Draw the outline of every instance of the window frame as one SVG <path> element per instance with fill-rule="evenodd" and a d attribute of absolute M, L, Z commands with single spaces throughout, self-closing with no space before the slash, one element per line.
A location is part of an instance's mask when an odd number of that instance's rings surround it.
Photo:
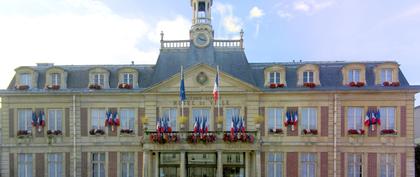
<path fill-rule="evenodd" d="M 308 152 L 306 153 L 300 153 L 300 176 L 303 177 L 316 177 L 317 175 L 317 169 L 318 165 L 317 160 L 317 153 L 312 152 Z M 303 173 L 303 168 L 307 168 L 306 169 L 305 171 L 308 173 L 304 174 Z M 311 166 L 312 164 L 314 168 L 312 169 L 315 171 L 311 171 Z M 312 159 L 311 160 L 311 155 L 314 158 Z M 312 176 L 310 175 L 313 174 Z"/>
<path fill-rule="evenodd" d="M 64 114 L 62 109 L 48 109 L 47 111 L 48 115 L 48 119 L 47 121 L 48 125 L 47 126 L 48 130 L 58 130 L 63 131 L 63 122 L 64 118 L 63 116 Z M 51 128 L 51 122 L 50 122 L 53 118 L 54 120 L 54 124 Z M 55 112 L 54 113 L 54 116 L 51 116 L 51 111 Z M 58 118 L 62 119 L 59 121 L 62 123 L 58 123 Z M 57 118 L 59 112 L 61 112 L 61 115 L 58 117 Z M 55 128 L 52 128 L 53 127 Z M 61 128 L 58 128 L 59 127 Z"/>
<path fill-rule="evenodd" d="M 127 84 L 134 85 L 134 75 L 135 74 L 126 72 L 122 74 L 123 76 L 123 83 Z M 127 79 L 126 77 L 127 75 Z"/>
<path fill-rule="evenodd" d="M 177 119 L 178 113 L 178 108 L 174 107 L 164 107 L 166 108 L 162 108 L 162 113 L 163 117 L 168 118 L 169 118 L 169 124 L 172 130 L 173 131 L 177 131 L 178 129 L 178 123 Z"/>
<path fill-rule="evenodd" d="M 393 71 L 394 72 L 392 68 L 382 68 L 381 71 L 380 75 L 381 81 L 381 83 L 388 82 L 393 82 L 393 73 L 394 75 Z"/>
<path fill-rule="evenodd" d="M 279 177 L 283 177 L 285 173 L 285 164 L 284 153 L 282 152 L 269 152 L 267 156 L 267 177 Z M 273 172 L 272 176 L 269 175 L 271 175 L 270 168 L 271 164 L 273 167 Z M 281 172 L 279 172 L 278 166 L 280 166 L 281 170 Z M 272 155 L 274 156 L 272 161 L 270 160 Z"/>
<path fill-rule="evenodd" d="M 105 177 L 106 175 L 106 153 L 104 152 L 92 152 L 91 155 L 91 176 L 94 177 Z M 96 172 L 95 171 L 95 165 L 99 166 L 98 167 L 97 170 L 97 176 L 95 176 Z M 103 169 L 103 172 L 104 176 L 101 176 L 101 169 Z M 94 156 L 97 155 L 97 160 L 95 160 Z M 103 160 L 102 158 L 103 156 Z M 104 168 L 101 168 L 102 167 Z"/>
<path fill-rule="evenodd" d="M 21 109 L 17 109 L 18 123 L 18 130 L 27 130 L 31 131 L 32 129 L 32 116 L 33 112 L 32 109 L 28 108 L 23 108 Z M 21 117 L 22 112 L 24 112 L 24 113 L 23 117 Z M 22 125 L 24 129 L 21 129 L 21 124 L 24 124 Z M 24 122 L 21 121 L 23 120 Z"/>
<path fill-rule="evenodd" d="M 105 86 L 105 74 L 103 73 L 93 73 L 93 84 L 99 85 L 103 87 Z"/>
<path fill-rule="evenodd" d="M 268 78 L 269 76 L 269 83 L 273 83 L 277 84 L 282 83 L 281 78 L 281 73 L 276 71 L 273 71 L 268 73 L 269 74 Z"/>
<path fill-rule="evenodd" d="M 34 159 L 33 154 L 29 153 L 20 153 L 16 156 L 18 156 L 17 171 L 19 177 L 33 177 L 34 175 L 33 168 L 34 170 Z M 23 168 L 25 172 L 25 174 L 21 174 L 21 168 Z M 23 157 L 23 163 L 22 160 L 22 155 Z"/>
<path fill-rule="evenodd" d="M 348 153 L 347 156 L 347 177 L 359 177 L 362 173 L 363 175 L 363 155 L 360 153 Z M 350 174 L 352 171 L 353 175 L 353 176 Z M 351 168 L 352 166 L 352 170 Z M 360 175 L 357 175 L 358 174 Z"/>
<path fill-rule="evenodd" d="M 135 119 L 136 121 L 135 109 L 133 108 L 120 108 L 119 113 L 121 123 L 120 124 L 120 129 L 129 129 L 134 130 L 135 128 Z M 126 120 L 127 119 L 129 120 Z"/>
<path fill-rule="evenodd" d="M 300 126 L 302 130 L 307 129 L 314 129 L 318 130 L 318 108 L 314 107 L 302 107 L 300 111 L 301 113 Z M 315 113 L 315 128 L 311 127 L 311 119 L 313 119 L 313 116 L 311 116 L 311 113 Z M 308 110 L 308 114 L 306 116 L 305 111 L 306 110 Z M 305 128 L 305 124 L 306 122 L 308 126 L 306 127 Z M 307 116 L 309 117 L 306 117 Z"/>
<path fill-rule="evenodd" d="M 358 83 L 356 82 L 361 82 L 361 70 L 359 69 L 349 69 L 348 72 L 348 81 L 349 83 L 353 82 Z"/>
<path fill-rule="evenodd" d="M 32 74 L 28 73 L 24 72 L 26 73 L 20 73 L 19 76 L 19 84 L 22 85 L 26 85 L 30 87 L 31 89 L 32 85 Z M 27 77 L 24 77 L 25 76 Z"/>
<path fill-rule="evenodd" d="M 53 73 L 50 74 L 51 78 L 51 84 L 54 85 L 61 85 L 61 73 L 55 73 L 57 72 Z"/>
<path fill-rule="evenodd" d="M 105 125 L 106 115 L 106 109 L 104 108 L 93 108 L 91 109 L 90 110 L 90 127 L 91 129 L 95 129 L 95 126 L 97 126 L 96 130 L 97 129 L 100 129 L 106 131 Z M 96 112 L 96 115 L 94 115 L 94 112 Z M 94 124 L 98 124 L 96 125 Z"/>
<path fill-rule="evenodd" d="M 358 130 L 359 130 L 363 129 L 364 115 L 364 108 L 362 107 L 354 107 L 352 106 L 347 108 L 347 123 L 346 121 L 347 126 L 347 130 L 353 129 Z M 360 115 L 360 117 L 358 118 L 356 117 L 359 116 L 359 115 L 356 114 L 359 113 L 359 112 L 356 111 L 360 111 Z M 359 121 L 360 124 L 358 125 L 357 119 L 359 119 L 360 123 Z M 353 119 L 352 121 L 349 120 Z M 350 124 L 350 121 L 352 123 Z"/>
<path fill-rule="evenodd" d="M 284 108 L 278 107 L 269 107 L 271 108 L 267 108 L 268 126 L 268 130 L 275 129 L 281 129 L 283 128 L 284 118 Z M 271 115 L 270 111 L 274 111 L 274 117 L 271 117 Z M 274 127 L 271 127 L 271 122 L 274 122 Z M 274 119 L 274 121 L 271 121 L 271 119 Z M 280 117 L 277 115 L 278 113 L 280 116 Z M 279 127 L 276 126 L 280 125 L 279 126 Z"/>
<path fill-rule="evenodd" d="M 48 153 L 47 156 L 47 169 L 48 177 L 55 177 L 64 176 L 63 166 L 63 154 L 61 153 Z M 51 175 L 50 170 L 50 165 L 53 165 L 54 171 L 54 175 Z M 50 159 L 53 158 L 53 160 Z M 61 169 L 61 173 L 60 171 Z"/>
<path fill-rule="evenodd" d="M 381 172 L 385 172 L 385 177 L 396 177 L 397 171 L 396 172 L 397 166 L 397 154 L 391 153 L 383 153 L 385 154 L 381 154 L 380 159 L 379 171 L 379 175 L 382 175 Z M 392 169 L 394 174 L 390 174 L 390 170 Z M 384 165 L 385 167 L 385 169 L 381 169 L 383 168 Z"/>
<path fill-rule="evenodd" d="M 120 155 L 121 155 L 120 159 L 121 171 L 120 169 L 121 177 L 134 177 L 135 175 L 135 156 L 134 152 L 121 152 Z M 127 170 L 126 176 L 122 175 L 124 174 L 124 170 Z M 131 166 L 132 164 L 132 168 L 131 170 Z"/>
<path fill-rule="evenodd" d="M 304 72 L 303 70 L 303 75 L 302 80 L 303 78 L 303 83 L 315 83 L 315 77 L 314 79 L 315 75 L 315 72 L 311 70 L 305 70 Z M 306 76 L 306 80 L 305 78 Z"/>
<path fill-rule="evenodd" d="M 389 129 L 393 129 L 395 130 L 397 126 L 396 127 L 397 121 L 396 123 L 397 109 L 395 107 L 391 107 L 391 106 L 389 107 L 380 107 L 379 110 L 380 112 L 381 130 Z M 393 128 L 390 128 L 390 118 L 393 118 Z M 386 114 L 384 114 L 383 110 L 385 110 Z M 392 111 L 390 113 L 390 110 L 394 110 Z M 390 116 L 391 114 L 392 116 L 392 117 Z"/>
<path fill-rule="evenodd" d="M 226 108 L 225 113 L 225 121 L 226 121 L 225 125 L 226 131 L 230 131 L 231 127 L 230 128 L 232 120 L 232 115 L 229 119 L 228 114 L 229 113 L 227 112 L 232 111 L 237 110 L 237 112 L 236 111 L 232 114 L 235 115 L 236 115 L 235 113 L 237 113 L 237 115 L 239 118 L 241 115 L 241 108 L 239 107 L 228 107 L 230 108 Z"/>

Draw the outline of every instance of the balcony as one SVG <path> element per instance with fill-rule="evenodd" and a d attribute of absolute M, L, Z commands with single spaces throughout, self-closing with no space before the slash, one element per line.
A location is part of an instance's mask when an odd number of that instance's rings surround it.
<path fill-rule="evenodd" d="M 145 132 L 146 136 L 143 138 L 149 138 L 144 140 L 146 144 L 158 144 L 162 145 L 167 144 L 214 144 L 221 143 L 234 144 L 238 143 L 247 144 L 255 144 L 257 137 L 257 131 L 249 131 L 233 133 L 232 135 L 230 131 L 209 131 L 206 133 L 196 133 L 192 131 L 176 131 L 169 133 L 161 133 L 154 131 L 149 131 Z"/>

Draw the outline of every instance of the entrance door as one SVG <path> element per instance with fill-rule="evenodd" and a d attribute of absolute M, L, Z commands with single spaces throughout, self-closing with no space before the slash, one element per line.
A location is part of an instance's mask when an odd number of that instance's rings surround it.
<path fill-rule="evenodd" d="M 191 167 L 189 168 L 188 169 L 188 177 L 216 177 L 216 171 L 217 169 L 213 167 Z"/>
<path fill-rule="evenodd" d="M 243 167 L 223 167 L 223 177 L 244 177 L 245 175 L 245 171 Z"/>

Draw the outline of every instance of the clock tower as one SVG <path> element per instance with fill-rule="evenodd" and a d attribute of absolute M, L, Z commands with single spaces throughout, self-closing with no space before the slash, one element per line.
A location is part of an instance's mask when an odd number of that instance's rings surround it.
<path fill-rule="evenodd" d="M 191 0 L 192 12 L 193 12 L 192 19 L 192 26 L 190 30 L 190 38 L 196 47 L 203 48 L 208 47 L 212 42 L 214 35 L 214 33 L 211 24 L 211 8 L 213 4 L 213 0 Z"/>

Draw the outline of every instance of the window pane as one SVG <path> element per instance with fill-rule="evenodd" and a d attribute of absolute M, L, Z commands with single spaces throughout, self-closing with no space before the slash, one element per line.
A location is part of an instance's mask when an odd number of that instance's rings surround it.
<path fill-rule="evenodd" d="M 238 108 L 227 108 L 226 111 L 226 131 L 230 131 L 231 125 L 232 117 L 238 117 L 240 114 L 240 109 Z"/>
<path fill-rule="evenodd" d="M 275 79 L 276 83 L 280 83 L 280 73 L 276 72 L 275 73 L 275 77 L 276 81 Z"/>
<path fill-rule="evenodd" d="M 164 108 L 163 111 L 163 117 L 165 118 L 169 118 L 169 124 L 173 131 L 176 131 L 177 129 L 177 108 Z"/>
<path fill-rule="evenodd" d="M 20 85 L 29 85 L 27 86 L 31 87 L 31 82 L 32 84 L 31 78 L 31 74 L 25 73 L 21 74 L 20 75 Z"/>
<path fill-rule="evenodd" d="M 106 116 L 105 113 L 106 112 L 105 109 L 92 109 L 91 112 L 91 125 L 93 129 L 104 129 L 105 119 Z"/>
<path fill-rule="evenodd" d="M 120 125 L 122 129 L 129 129 L 134 130 L 134 115 L 135 113 L 134 109 L 121 109 L 120 112 L 121 125 Z"/>
<path fill-rule="evenodd" d="M 308 72 L 304 72 L 303 75 L 304 84 L 305 83 L 309 82 L 308 81 L 309 75 L 308 77 Z"/>
<path fill-rule="evenodd" d="M 51 75 L 51 79 L 52 85 L 60 85 L 61 81 L 61 74 L 59 73 L 52 73 Z"/>
<path fill-rule="evenodd" d="M 314 81 L 314 73 L 313 72 L 309 72 L 309 82 L 313 83 Z"/>
<path fill-rule="evenodd" d="M 277 129 L 282 128 L 283 122 L 282 123 L 283 117 L 283 109 L 279 108 L 269 108 L 267 109 L 268 115 L 268 125 L 269 129 Z"/>
<path fill-rule="evenodd" d="M 301 124 L 303 129 L 317 129 L 317 109 L 315 108 L 302 108 L 302 119 Z"/>
<path fill-rule="evenodd" d="M 18 109 L 18 125 L 19 130 L 31 130 L 32 126 L 32 110 L 30 109 Z"/>
<path fill-rule="evenodd" d="M 269 79 L 270 77 L 270 83 L 275 83 L 274 76 L 275 78 L 275 74 L 276 73 L 272 72 L 268 75 L 270 75 Z"/>
<path fill-rule="evenodd" d="M 382 107 L 384 108 L 380 108 L 380 112 L 381 128 L 384 129 L 395 129 L 395 111 L 396 111 L 394 107 Z"/>

